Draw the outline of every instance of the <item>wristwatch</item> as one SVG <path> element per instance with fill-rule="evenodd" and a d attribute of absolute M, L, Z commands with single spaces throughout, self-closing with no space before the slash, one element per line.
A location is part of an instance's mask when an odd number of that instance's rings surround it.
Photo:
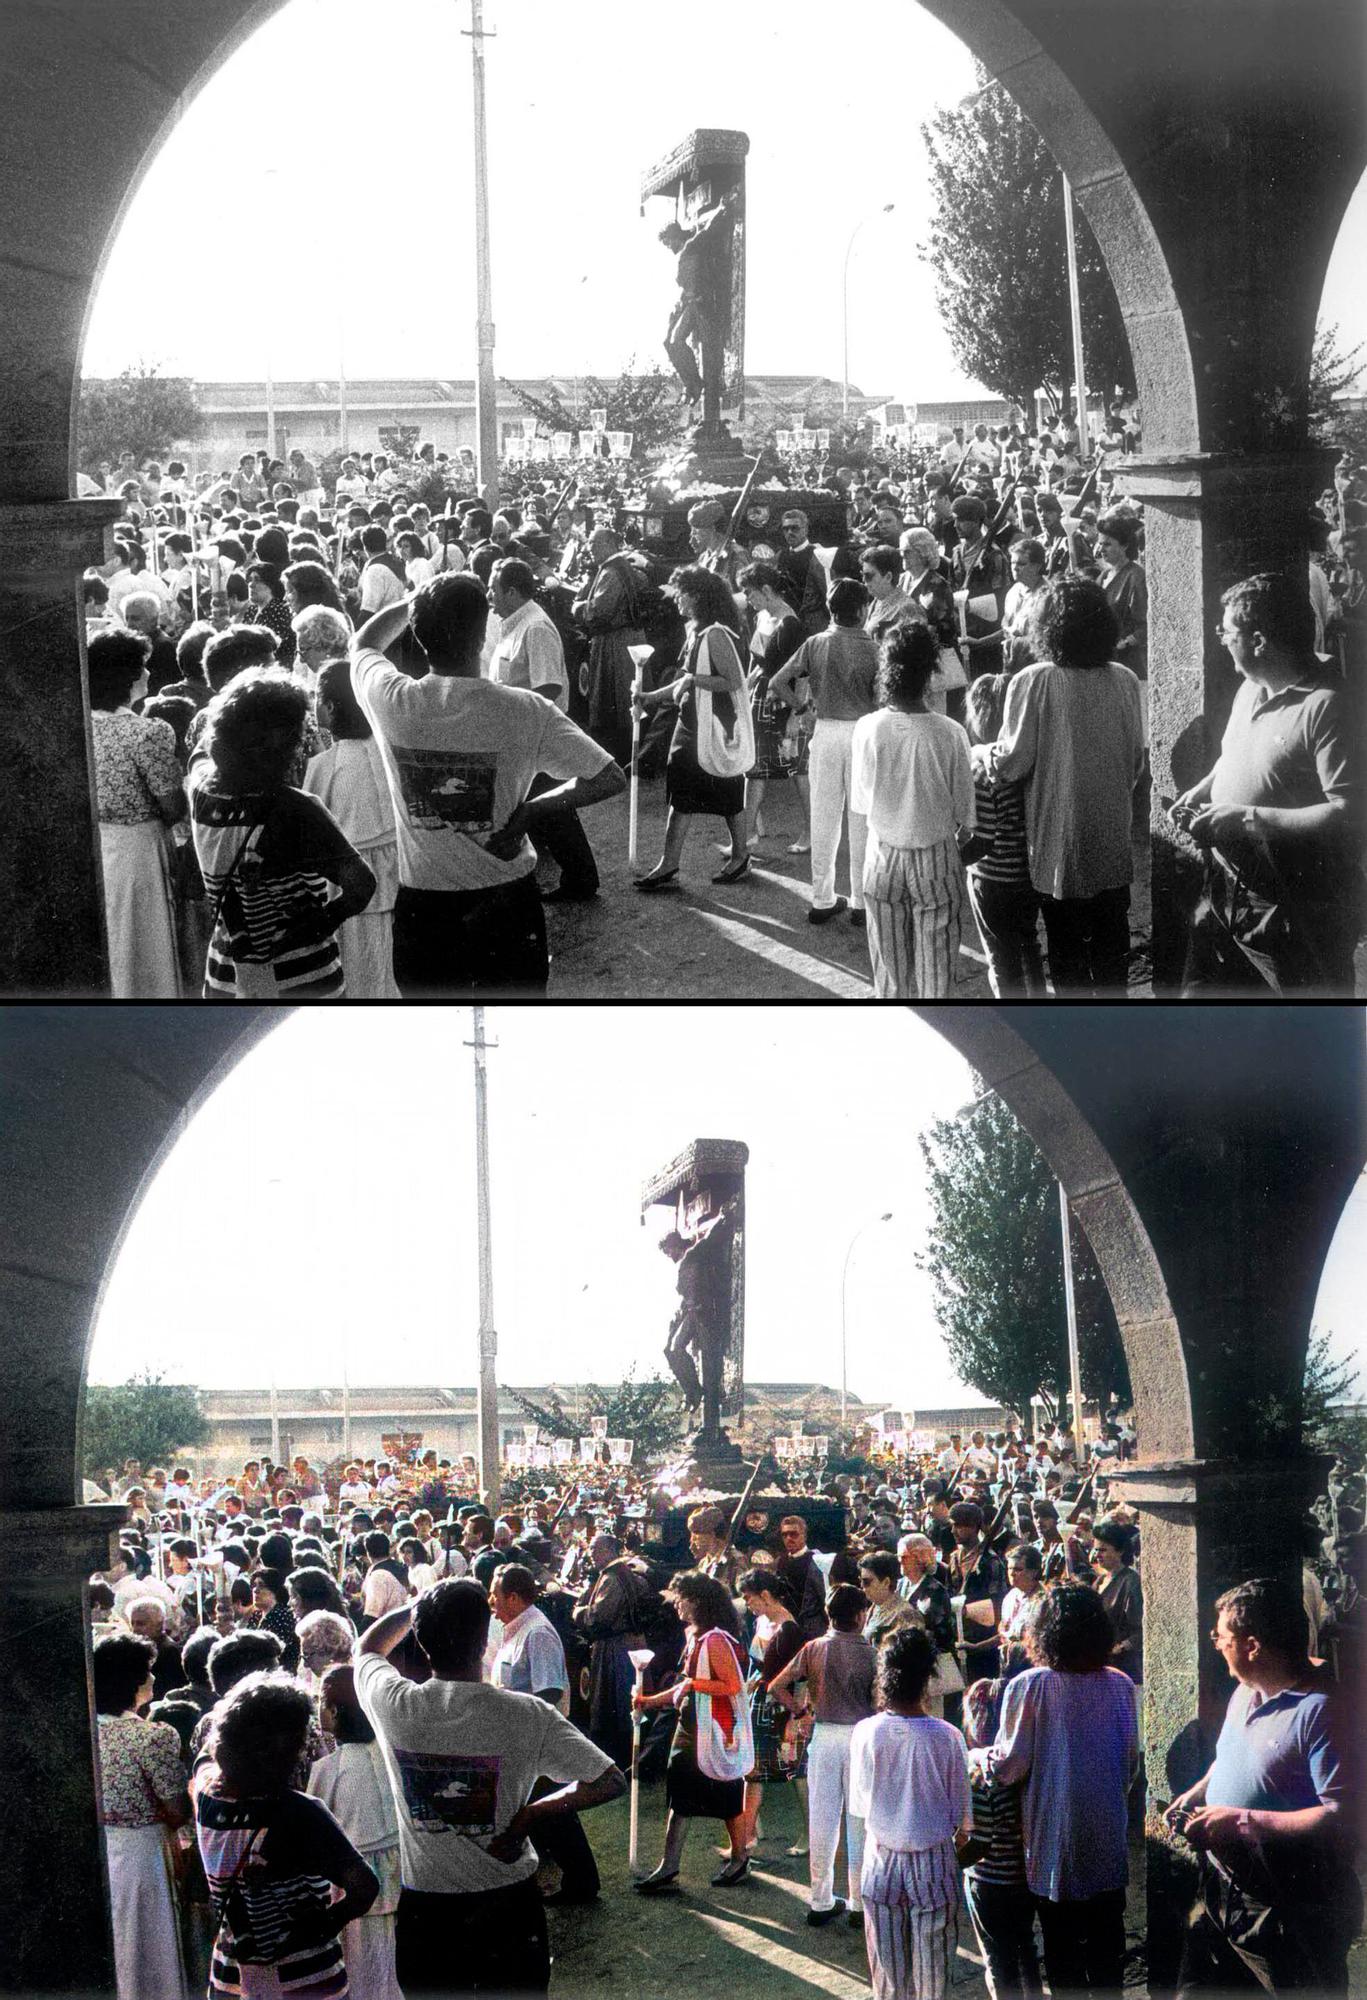
<path fill-rule="evenodd" d="M 1238 1814 L 1236 1822 L 1237 1831 L 1241 1838 L 1250 1838 L 1253 1832 L 1249 1809 L 1241 1809 Z"/>
<path fill-rule="evenodd" d="M 1263 831 L 1258 818 L 1257 808 L 1247 807 L 1243 810 L 1242 819 L 1242 831 L 1249 840 L 1257 841 L 1263 839 Z"/>

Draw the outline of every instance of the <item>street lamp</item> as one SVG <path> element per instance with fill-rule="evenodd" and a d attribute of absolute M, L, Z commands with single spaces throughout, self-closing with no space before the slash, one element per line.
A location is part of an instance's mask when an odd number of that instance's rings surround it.
<path fill-rule="evenodd" d="M 867 1222 L 856 1230 L 847 1248 L 842 1274 L 841 1365 L 841 1405 L 840 1410 L 842 1430 L 845 1424 L 847 1412 L 847 1286 L 848 1272 L 853 1251 L 861 1236 L 873 1227 L 893 1219 L 893 1212 L 889 1211 Z"/>
<path fill-rule="evenodd" d="M 866 222 L 875 218 L 872 214 L 861 219 L 851 233 L 845 255 L 842 288 L 843 367 L 842 390 L 842 417 L 847 421 L 849 413 L 848 305 L 848 273 L 850 258 L 856 237 Z M 888 202 L 879 212 L 886 214 L 893 211 L 896 203 Z"/>

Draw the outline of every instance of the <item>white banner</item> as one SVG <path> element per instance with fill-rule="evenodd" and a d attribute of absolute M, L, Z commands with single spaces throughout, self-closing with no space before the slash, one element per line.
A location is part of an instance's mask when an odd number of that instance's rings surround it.
<path fill-rule="evenodd" d="M 574 1455 L 574 1441 L 569 1439 L 555 1439 L 552 1444 L 553 1460 L 556 1465 L 562 1465 L 571 1463 Z"/>
<path fill-rule="evenodd" d="M 521 421 L 523 433 L 527 438 L 535 438 L 537 431 L 538 421 L 535 415 L 523 417 Z"/>
<path fill-rule="evenodd" d="M 530 1456 L 530 1462 L 533 1467 L 543 1468 L 549 1466 L 553 1463 L 552 1446 L 545 1444 L 536 1444 L 531 1447 Z"/>
<path fill-rule="evenodd" d="M 591 430 L 580 430 L 578 434 L 580 455 L 586 457 L 595 455 L 597 442 L 597 437 L 595 432 Z"/>
<path fill-rule="evenodd" d="M 597 1439 L 593 1437 L 585 1438 L 581 1437 L 578 1441 L 578 1458 L 581 1463 L 592 1463 L 596 1458 Z"/>
<path fill-rule="evenodd" d="M 938 444 L 939 436 L 939 425 L 931 422 L 918 422 L 914 428 L 915 440 L 919 445 L 933 447 Z"/>
<path fill-rule="evenodd" d="M 910 1440 L 909 1449 L 916 1453 L 932 1453 L 935 1448 L 935 1432 L 917 1428 L 910 1433 Z"/>
<path fill-rule="evenodd" d="M 608 1421 L 607 1416 L 593 1416 L 590 1421 L 590 1428 L 593 1435 L 597 1440 L 607 1437 Z"/>
<path fill-rule="evenodd" d="M 504 1454 L 506 1463 L 510 1466 L 520 1466 L 526 1464 L 526 1445 L 511 1442 L 506 1445 Z"/>
<path fill-rule="evenodd" d="M 886 1449 L 895 1454 L 899 1455 L 907 1451 L 907 1433 L 902 1430 L 885 1431 L 883 1441 Z"/>
<path fill-rule="evenodd" d="M 608 434 L 611 452 L 614 459 L 630 459 L 635 434 L 622 432 L 613 432 Z"/>
<path fill-rule="evenodd" d="M 607 421 L 607 409 L 595 409 L 590 412 L 592 427 L 597 434 L 606 431 Z"/>
<path fill-rule="evenodd" d="M 628 1465 L 631 1461 L 634 1441 L 630 1439 L 610 1439 L 609 1444 L 610 1461 L 614 1465 Z"/>
<path fill-rule="evenodd" d="M 785 1435 L 776 1435 L 772 1441 L 773 1449 L 773 1455 L 776 1461 L 790 1461 L 794 1455 L 792 1450 L 793 1440 Z"/>
<path fill-rule="evenodd" d="M 551 453 L 551 442 L 549 438 L 538 437 L 531 440 L 531 457 L 533 462 L 544 462 L 550 459 Z"/>
<path fill-rule="evenodd" d="M 819 1435 L 810 1441 L 813 1447 L 813 1455 L 823 1458 L 829 1455 L 830 1443 L 829 1437 L 825 1435 Z"/>
<path fill-rule="evenodd" d="M 529 1446 L 537 1443 L 540 1434 L 538 1423 L 525 1423 L 523 1427 L 526 1442 Z"/>
<path fill-rule="evenodd" d="M 775 433 L 776 449 L 782 453 L 792 452 L 793 447 L 793 433 L 788 430 L 780 430 Z"/>
<path fill-rule="evenodd" d="M 816 432 L 817 448 L 824 452 L 829 450 L 831 442 L 831 430 L 822 428 Z"/>
<path fill-rule="evenodd" d="M 565 458 L 570 456 L 573 443 L 573 434 L 566 432 L 558 432 L 553 434 L 552 441 L 553 453 L 556 458 Z"/>

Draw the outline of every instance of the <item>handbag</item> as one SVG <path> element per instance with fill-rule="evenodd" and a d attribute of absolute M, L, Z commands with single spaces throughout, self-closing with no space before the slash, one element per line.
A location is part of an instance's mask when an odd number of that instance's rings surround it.
<path fill-rule="evenodd" d="M 715 1710 L 713 1696 L 701 1693 L 695 1694 L 697 1759 L 700 1771 L 707 1777 L 723 1782 L 746 1778 L 754 1767 L 754 1741 L 750 1705 L 744 1697 L 743 1676 L 740 1687 L 731 1702 L 732 1724 L 728 1737 Z M 700 1648 L 700 1663 L 710 1664 L 710 1643 L 719 1637 L 727 1646 L 731 1643 L 723 1633 L 706 1634 Z"/>
<path fill-rule="evenodd" d="M 743 777 L 755 762 L 755 744 L 751 712 L 733 639 L 724 627 L 713 626 L 702 635 L 691 660 L 695 660 L 714 633 L 721 633 L 731 653 L 731 672 L 726 676 L 733 686 L 733 700 L 736 718 L 734 730 L 728 732 L 723 726 L 714 706 L 711 690 L 701 687 L 695 690 L 697 725 L 697 748 L 699 765 L 708 775 L 722 779 Z M 713 664 L 710 644 L 707 648 L 708 664 Z"/>
<path fill-rule="evenodd" d="M 936 691 L 947 692 L 960 690 L 967 686 L 967 676 L 957 650 L 950 646 L 942 646 L 939 651 L 938 662 L 932 677 L 932 686 Z"/>

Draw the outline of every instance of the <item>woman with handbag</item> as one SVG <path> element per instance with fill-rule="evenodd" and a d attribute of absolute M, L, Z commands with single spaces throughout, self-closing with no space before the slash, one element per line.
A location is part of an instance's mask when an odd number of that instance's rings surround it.
<path fill-rule="evenodd" d="M 747 1879 L 750 1864 L 745 1845 L 745 1782 L 754 1762 L 753 1735 L 744 1690 L 744 1664 L 735 1609 L 724 1585 L 700 1571 L 687 1571 L 675 1577 L 670 1591 L 685 1629 L 685 1647 L 680 1677 L 668 1690 L 649 1696 L 637 1692 L 633 1700 L 637 1712 L 674 1706 L 678 1714 L 666 1772 L 666 1817 L 664 1855 L 656 1870 L 634 1886 L 641 1895 L 670 1892 L 676 1884 L 690 1820 L 697 1817 L 723 1819 L 731 1849 L 725 1865 L 712 1879 L 713 1886 L 730 1887 Z"/>
<path fill-rule="evenodd" d="M 660 689 L 633 696 L 639 712 L 671 702 L 678 710 L 666 766 L 667 817 L 662 857 L 634 886 L 650 894 L 676 881 L 692 815 L 709 812 L 725 819 L 731 844 L 725 865 L 712 879 L 724 885 L 740 881 L 749 871 L 745 815 L 745 777 L 754 762 L 755 748 L 750 709 L 739 645 L 741 628 L 734 601 L 722 578 L 697 565 L 676 570 L 670 584 L 687 625 L 685 660 L 678 678 Z"/>
<path fill-rule="evenodd" d="M 957 1938 L 959 1840 L 966 1834 L 971 1811 L 965 1748 L 958 1729 L 926 1714 L 926 1694 L 936 1657 L 931 1635 L 915 1628 L 891 1632 L 876 1652 L 879 1712 L 855 1728 L 850 1745 L 850 1804 L 865 1826 L 861 1881 L 865 1935 L 875 2000 L 942 2000 L 954 1960 Z"/>
<path fill-rule="evenodd" d="M 759 1817 L 764 1785 L 797 1782 L 801 1798 L 806 1769 L 806 1740 L 795 1719 L 767 1693 L 768 1685 L 802 1649 L 804 1636 L 771 1566 L 747 1570 L 738 1578 L 738 1589 L 756 1629 L 750 1652 L 759 1669 L 751 1698 L 755 1759 L 753 1773 L 747 1778 L 745 1792 L 746 1851 L 751 1853 L 757 1843 Z"/>

